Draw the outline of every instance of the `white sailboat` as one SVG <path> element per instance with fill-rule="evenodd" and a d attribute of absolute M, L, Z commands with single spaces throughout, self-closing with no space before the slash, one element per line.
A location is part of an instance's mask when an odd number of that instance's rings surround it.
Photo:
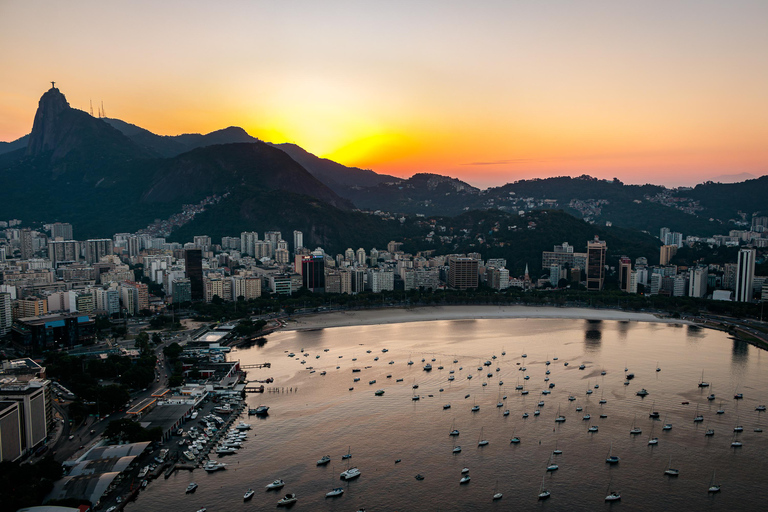
<path fill-rule="evenodd" d="M 481 427 L 481 430 L 478 442 L 478 446 L 480 447 L 485 446 L 489 444 L 489 441 L 485 439 L 483 439 L 483 427 Z"/>
<path fill-rule="evenodd" d="M 606 463 L 613 464 L 614 464 L 618 463 L 620 459 L 618 456 L 612 455 L 612 444 L 611 442 L 608 455 L 606 459 Z"/>
<path fill-rule="evenodd" d="M 550 454 L 550 455 L 547 467 L 546 466 L 546 471 L 549 472 L 555 471 L 559 469 L 559 465 L 552 463 L 553 454 Z"/>
<path fill-rule="evenodd" d="M 679 469 L 675 469 L 671 467 L 671 457 L 670 455 L 668 466 L 666 470 L 665 471 L 665 475 L 672 476 L 679 476 Z"/>
<path fill-rule="evenodd" d="M 715 471 L 713 468 L 713 474 L 709 485 L 708 492 L 709 493 L 715 493 L 720 492 L 721 488 L 720 484 L 716 483 L 715 476 Z"/>
<path fill-rule="evenodd" d="M 498 481 L 497 479 L 494 489 L 494 493 L 492 498 L 494 501 L 497 500 L 501 499 L 503 495 L 501 492 L 498 492 Z"/>
<path fill-rule="evenodd" d="M 613 490 L 615 491 L 610 490 L 611 486 L 611 482 L 609 479 L 609 483 L 607 488 L 606 493 L 605 501 L 608 502 L 617 501 L 621 499 L 621 495 L 620 492 Z"/>
<path fill-rule="evenodd" d="M 551 494 L 551 492 L 544 487 L 544 481 L 545 477 L 543 477 L 539 492 L 538 497 L 539 500 L 543 500 L 549 498 Z"/>

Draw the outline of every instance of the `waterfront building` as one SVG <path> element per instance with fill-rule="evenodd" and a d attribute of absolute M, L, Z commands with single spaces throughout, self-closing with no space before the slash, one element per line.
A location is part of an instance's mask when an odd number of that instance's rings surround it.
<path fill-rule="evenodd" d="M 755 248 L 742 248 L 738 253 L 736 280 L 735 295 L 734 300 L 740 302 L 751 302 L 753 294 L 753 283 L 756 254 Z"/>
<path fill-rule="evenodd" d="M 603 289 L 605 276 L 605 266 L 607 246 L 605 241 L 601 241 L 596 235 L 594 240 L 587 242 L 587 249 L 586 284 L 587 290 L 594 291 L 600 291 Z"/>

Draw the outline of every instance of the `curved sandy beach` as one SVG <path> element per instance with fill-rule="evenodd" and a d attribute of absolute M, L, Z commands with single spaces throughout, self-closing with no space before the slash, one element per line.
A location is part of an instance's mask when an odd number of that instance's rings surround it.
<path fill-rule="evenodd" d="M 639 313 L 616 310 L 603 310 L 584 308 L 569 308 L 534 306 L 460 305 L 458 306 L 429 306 L 410 308 L 393 308 L 322 313 L 298 316 L 287 320 L 282 330 L 306 330 L 337 327 L 445 320 L 476 319 L 545 318 L 581 319 L 691 324 L 686 320 L 663 318 L 650 313 Z"/>

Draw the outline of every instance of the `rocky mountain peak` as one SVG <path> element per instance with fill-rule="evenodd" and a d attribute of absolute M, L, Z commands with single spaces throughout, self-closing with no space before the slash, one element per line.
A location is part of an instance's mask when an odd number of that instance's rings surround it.
<path fill-rule="evenodd" d="M 61 113 L 71 109 L 63 93 L 57 87 L 51 87 L 48 91 L 43 94 L 39 101 L 39 105 L 35 116 L 32 130 L 27 147 L 27 156 L 35 156 L 48 151 L 53 151 L 56 146 L 56 120 Z"/>

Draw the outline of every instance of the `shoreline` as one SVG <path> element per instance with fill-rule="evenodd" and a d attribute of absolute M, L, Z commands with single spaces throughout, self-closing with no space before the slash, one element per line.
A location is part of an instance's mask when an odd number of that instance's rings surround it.
<path fill-rule="evenodd" d="M 445 306 L 422 306 L 410 308 L 386 308 L 369 310 L 335 311 L 303 315 L 286 319 L 284 325 L 277 331 L 304 331 L 328 328 L 448 320 L 502 319 L 535 319 L 539 318 L 650 322 L 674 324 L 699 325 L 687 320 L 664 318 L 651 313 L 638 313 L 619 310 L 538 306 L 461 305 Z"/>

